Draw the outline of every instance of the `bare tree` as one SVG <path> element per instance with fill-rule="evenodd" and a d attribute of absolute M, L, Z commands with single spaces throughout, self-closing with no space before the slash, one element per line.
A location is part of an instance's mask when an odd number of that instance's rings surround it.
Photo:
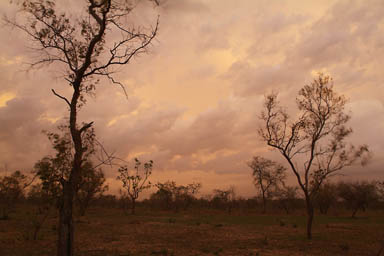
<path fill-rule="evenodd" d="M 153 162 L 152 160 L 144 164 L 144 169 L 143 174 L 140 173 L 140 169 L 141 163 L 136 157 L 135 160 L 135 165 L 134 170 L 131 174 L 128 167 L 124 166 L 120 167 L 118 171 L 119 173 L 117 179 L 122 181 L 124 189 L 125 189 L 131 201 L 131 214 L 135 214 L 136 199 L 138 199 L 139 195 L 142 191 L 151 187 L 151 184 L 148 179 L 152 172 Z"/>
<path fill-rule="evenodd" d="M 297 179 L 298 184 L 305 196 L 307 217 L 307 235 L 308 239 L 312 239 L 312 224 L 314 216 L 313 196 L 327 177 L 335 174 L 345 167 L 354 164 L 356 160 L 361 159 L 363 164 L 367 161 L 368 146 L 364 145 L 357 148 L 353 146 L 347 146 L 345 142 L 346 138 L 352 133 L 352 129 L 346 127 L 346 124 L 351 117 L 344 113 L 344 107 L 346 103 L 346 99 L 335 92 L 334 93 L 332 79 L 328 76 L 321 75 L 310 84 L 305 86 L 300 90 L 296 101 L 299 111 L 297 116 L 297 120 L 291 121 L 286 111 L 281 108 L 277 100 L 277 94 L 267 95 L 264 106 L 265 110 L 261 114 L 261 119 L 264 123 L 264 127 L 259 129 L 259 133 L 265 142 L 270 146 L 278 150 L 287 161 Z"/>
<path fill-rule="evenodd" d="M 263 207 L 263 213 L 266 213 L 266 209 L 267 199 L 271 196 L 273 192 L 272 190 L 278 190 L 278 186 L 283 184 L 286 177 L 285 172 L 286 168 L 283 166 L 273 161 L 259 156 L 255 156 L 252 161 L 249 162 L 248 165 L 253 171 L 252 176 L 253 174 L 254 182 L 255 186 L 260 189 L 260 193 L 262 197 Z"/>
<path fill-rule="evenodd" d="M 39 55 L 37 60 L 32 63 L 32 67 L 56 63 L 62 65 L 65 71 L 65 79 L 73 91 L 70 99 L 52 90 L 53 94 L 63 101 L 69 109 L 69 125 L 71 137 L 74 145 L 74 156 L 68 176 L 60 180 L 62 187 L 62 197 L 60 201 L 57 256 L 70 256 L 74 254 L 74 239 L 73 206 L 76 188 L 81 180 L 81 168 L 84 163 L 83 156 L 86 150 L 82 137 L 85 132 L 92 127 L 93 122 L 87 122 L 80 125 L 78 121 L 78 109 L 85 104 L 86 94 L 94 93 L 100 77 L 105 78 L 116 84 L 123 86 L 112 77 L 119 67 L 129 63 L 135 55 L 145 52 L 155 37 L 158 30 L 158 21 L 155 27 L 145 31 L 132 27 L 127 27 L 124 22 L 134 6 L 129 1 L 107 0 L 84 0 L 75 4 L 83 4 L 81 17 L 74 17 L 64 10 L 59 10 L 54 1 L 46 0 L 23 0 L 16 2 L 20 9 L 19 13 L 25 18 L 20 22 L 4 18 L 8 23 L 26 33 L 30 39 L 34 49 Z M 111 43 L 105 39 L 107 34 L 122 36 L 118 40 Z"/>

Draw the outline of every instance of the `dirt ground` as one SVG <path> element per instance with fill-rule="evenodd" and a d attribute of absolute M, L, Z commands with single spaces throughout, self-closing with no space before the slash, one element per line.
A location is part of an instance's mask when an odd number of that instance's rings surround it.
<path fill-rule="evenodd" d="M 99 256 L 109 255 L 114 256 L 167 255 L 183 256 L 194 255 L 245 255 L 249 256 L 292 255 L 377 255 L 384 239 L 384 215 L 375 212 L 367 213 L 360 217 L 354 219 L 348 216 L 316 216 L 313 231 L 313 238 L 310 242 L 305 236 L 305 215 L 268 215 L 235 213 L 230 215 L 220 212 L 169 213 L 165 212 L 147 212 L 139 211 L 136 216 L 126 215 L 119 209 L 90 209 L 87 215 L 76 219 L 76 255 Z M 0 256 L 39 255 L 55 255 L 56 237 L 56 225 L 57 219 L 53 216 L 46 221 L 36 240 L 32 240 L 33 217 L 28 210 L 19 209 L 10 220 L 0 220 Z"/>

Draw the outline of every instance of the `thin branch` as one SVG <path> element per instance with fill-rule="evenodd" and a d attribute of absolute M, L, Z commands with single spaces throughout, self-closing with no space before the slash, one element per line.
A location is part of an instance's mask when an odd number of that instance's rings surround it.
<path fill-rule="evenodd" d="M 71 105 L 68 99 L 63 96 L 62 96 L 57 93 L 56 92 L 54 89 L 51 89 L 51 90 L 55 96 L 56 96 L 63 100 L 67 103 L 70 108 L 71 106 Z"/>

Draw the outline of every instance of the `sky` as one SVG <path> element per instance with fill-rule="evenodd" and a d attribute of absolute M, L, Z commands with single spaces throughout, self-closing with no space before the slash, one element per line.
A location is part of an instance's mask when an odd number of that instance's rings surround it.
<path fill-rule="evenodd" d="M 368 144 L 373 155 L 369 165 L 346 168 L 341 179 L 383 179 L 384 132 L 384 80 L 382 62 L 384 56 L 384 6 L 381 0 L 332 0 L 312 1 L 290 0 L 162 0 L 157 8 L 145 1 L 139 2 L 130 20 L 135 26 L 150 27 L 160 15 L 160 27 L 158 35 L 146 54 L 138 56 L 121 69 L 117 77 L 125 86 L 128 98 L 118 86 L 104 81 L 97 87 L 96 96 L 88 98 L 87 103 L 81 110 L 80 120 L 86 122 L 93 121 L 97 136 L 107 150 L 130 162 L 135 156 L 144 162 L 151 159 L 155 162 L 151 182 L 175 181 L 179 184 L 202 182 L 202 194 L 210 193 L 215 188 L 224 189 L 234 185 L 238 195 L 249 197 L 257 194 L 247 162 L 255 155 L 267 157 L 286 165 L 279 153 L 268 148 L 256 132 L 262 124 L 259 118 L 265 95 L 272 92 L 279 92 L 279 100 L 291 113 L 295 113 L 295 98 L 300 88 L 309 83 L 321 72 L 330 75 L 334 81 L 334 90 L 348 99 L 346 110 L 351 116 L 349 124 L 354 131 L 347 141 L 355 145 Z M 53 131 L 68 115 L 66 105 L 51 93 L 52 88 L 64 95 L 70 95 L 70 89 L 62 76 L 62 70 L 56 67 L 28 70 L 28 63 L 36 56 L 30 47 L 28 37 L 19 31 L 2 25 L 0 31 L 0 175 L 19 169 L 27 173 L 33 170 L 33 164 L 46 155 L 53 153 L 49 142 L 42 130 Z M 116 180 L 117 168 L 104 167 L 104 171 L 113 194 L 122 186 Z M 7 0 L 0 0 L 0 13 L 15 17 L 15 7 Z M 60 1 L 70 13 L 77 9 L 77 1 L 65 0 Z M 295 181 L 288 169 L 288 180 Z"/>

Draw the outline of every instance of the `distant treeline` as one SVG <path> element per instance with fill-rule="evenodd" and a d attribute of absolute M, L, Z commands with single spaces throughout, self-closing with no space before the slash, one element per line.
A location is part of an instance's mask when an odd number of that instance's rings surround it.
<path fill-rule="evenodd" d="M 252 198 L 245 198 L 236 195 L 235 188 L 231 187 L 227 189 L 214 189 L 212 193 L 207 195 L 200 195 L 199 191 L 202 186 L 201 182 L 184 185 L 179 185 L 172 181 L 167 182 L 154 184 L 156 191 L 147 199 L 135 202 L 141 210 L 153 210 L 178 212 L 183 211 L 208 210 L 216 210 L 230 214 L 238 212 L 254 212 L 265 213 L 261 193 Z M 324 183 L 314 197 L 314 204 L 319 213 L 324 214 L 348 211 L 353 218 L 360 212 L 368 209 L 377 210 L 384 210 L 384 187 L 383 182 L 375 181 L 363 181 L 345 182 L 341 181 L 334 183 L 330 182 Z M 52 184 L 42 182 L 32 185 L 28 184 L 28 178 L 18 171 L 8 176 L 0 177 L 0 195 L 1 219 L 10 218 L 17 204 L 26 203 L 36 206 L 37 215 L 42 215 L 47 211 L 56 207 L 56 202 L 61 195 Z M 111 208 L 121 208 L 126 214 L 131 209 L 133 201 L 126 191 L 120 190 L 119 195 L 106 194 L 108 187 L 104 185 L 104 176 L 99 174 L 98 182 L 94 182 L 94 187 L 89 180 L 85 187 L 78 189 L 75 206 L 79 215 L 84 215 L 88 206 Z M 305 202 L 297 187 L 283 186 L 270 191 L 267 196 L 268 202 L 267 213 L 282 214 L 291 214 L 305 211 Z"/>

